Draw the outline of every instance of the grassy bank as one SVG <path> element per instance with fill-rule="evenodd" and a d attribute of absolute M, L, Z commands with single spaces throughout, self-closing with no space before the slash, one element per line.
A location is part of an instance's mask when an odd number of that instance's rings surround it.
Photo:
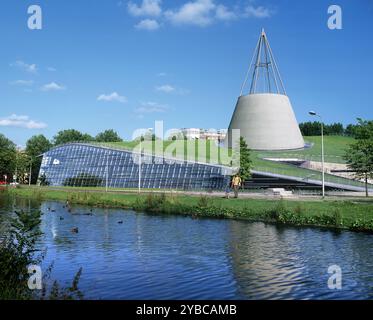
<path fill-rule="evenodd" d="M 373 201 L 360 199 L 351 201 L 335 200 L 285 200 L 241 199 L 227 199 L 223 198 L 174 194 L 129 194 L 97 192 L 91 192 L 64 190 L 52 190 L 48 188 L 32 188 L 23 187 L 5 190 L 1 192 L 12 195 L 40 200 L 51 200 L 68 201 L 72 204 L 79 204 L 92 206 L 130 209 L 147 212 L 163 214 L 174 214 L 189 215 L 196 217 L 232 218 L 300 226 L 314 226 L 361 231 L 373 232 Z"/>

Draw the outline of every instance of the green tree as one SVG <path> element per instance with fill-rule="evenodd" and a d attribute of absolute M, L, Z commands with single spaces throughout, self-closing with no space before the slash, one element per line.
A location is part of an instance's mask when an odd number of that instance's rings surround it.
<path fill-rule="evenodd" d="M 15 170 L 16 151 L 16 147 L 14 143 L 3 135 L 4 134 L 0 134 L 0 180 L 4 180 L 4 175 L 8 175 L 8 182 L 10 181 Z"/>
<path fill-rule="evenodd" d="M 240 165 L 239 174 L 241 178 L 243 184 L 251 175 L 252 163 L 251 156 L 251 152 L 247 145 L 246 140 L 242 137 L 240 137 Z"/>
<path fill-rule="evenodd" d="M 373 177 L 373 121 L 365 121 L 361 119 L 358 119 L 358 125 L 355 130 L 355 136 L 357 141 L 349 146 L 349 147 L 346 151 L 345 158 L 349 169 L 354 171 L 356 177 L 360 179 L 364 179 L 365 183 L 365 190 L 367 198 L 368 196 L 368 179 Z"/>
<path fill-rule="evenodd" d="M 17 182 L 23 184 L 24 184 L 28 183 L 29 179 L 28 174 L 29 176 L 30 162 L 30 158 L 27 154 L 27 153 L 23 151 L 18 150 L 16 151 L 15 168 L 15 173 L 17 178 Z"/>
<path fill-rule="evenodd" d="M 345 130 L 344 133 L 347 137 L 348 136 L 354 137 L 355 135 L 355 131 L 357 127 L 357 125 L 350 124 L 348 125 L 347 125 Z"/>
<path fill-rule="evenodd" d="M 89 142 L 94 141 L 94 138 L 88 134 L 84 134 L 74 129 L 69 129 L 67 130 L 63 130 L 58 132 L 56 136 L 54 136 L 53 143 L 55 145 L 59 145 L 74 142 Z"/>
<path fill-rule="evenodd" d="M 27 268 L 31 265 L 40 265 L 45 256 L 41 251 L 36 248 L 36 243 L 42 234 L 40 229 L 41 219 L 41 212 L 33 210 L 29 212 L 21 211 L 15 211 L 15 216 L 10 219 L 9 226 L 1 237 L 0 248 L 0 300 L 19 300 L 34 299 L 65 300 L 82 299 L 83 295 L 78 286 L 82 271 L 81 267 L 73 279 L 71 286 L 66 287 L 61 285 L 55 280 L 50 288 L 47 284 L 52 283 L 50 278 L 53 266 L 52 263 L 42 277 L 43 290 L 39 291 L 29 289 L 28 282 L 30 275 Z"/>
<path fill-rule="evenodd" d="M 360 118 L 357 118 L 358 123 L 355 128 L 354 133 L 356 139 L 368 139 L 372 140 L 373 138 L 373 120 L 364 120 Z"/>
<path fill-rule="evenodd" d="M 312 122 L 307 122 L 301 123 L 300 122 L 299 127 L 303 136 L 316 136 L 321 135 L 321 123 L 316 121 Z"/>
<path fill-rule="evenodd" d="M 95 140 L 98 142 L 121 142 L 122 140 L 118 134 L 117 132 L 112 129 L 109 129 L 96 135 Z"/>
<path fill-rule="evenodd" d="M 51 142 L 43 135 L 38 135 L 31 137 L 26 143 L 26 152 L 30 159 L 32 166 L 32 173 L 31 182 L 32 184 L 36 184 L 38 177 L 39 172 L 42 159 L 41 155 L 49 150 L 52 146 Z"/>
<path fill-rule="evenodd" d="M 22 211 L 15 211 L 16 217 L 11 219 L 9 230 L 3 237 L 0 248 L 0 299 L 28 299 L 32 298 L 32 292 L 28 289 L 27 282 L 29 278 L 27 267 L 32 264 L 39 264 L 41 261 L 41 256 L 36 257 L 34 246 L 36 241 L 41 234 L 39 226 L 41 219 L 41 215 L 40 211 L 33 211 L 29 213 Z"/>

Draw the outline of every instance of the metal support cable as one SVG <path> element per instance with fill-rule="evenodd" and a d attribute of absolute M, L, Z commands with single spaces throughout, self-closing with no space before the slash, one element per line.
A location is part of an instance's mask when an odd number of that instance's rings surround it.
<path fill-rule="evenodd" d="M 255 68 L 256 72 L 255 75 L 255 79 L 253 83 L 254 88 L 254 92 L 250 92 L 250 93 L 254 93 L 256 92 L 256 88 L 258 77 L 260 71 L 261 70 L 257 68 L 260 68 L 261 50 L 263 45 L 263 35 L 261 35 L 259 49 L 257 57 L 257 60 Z"/>
<path fill-rule="evenodd" d="M 286 92 L 281 76 L 279 72 L 279 70 L 277 66 L 277 64 L 274 57 L 271 47 L 268 41 L 267 42 L 270 54 L 272 59 L 278 76 L 283 90 L 284 94 L 287 95 Z"/>
<path fill-rule="evenodd" d="M 249 68 L 247 72 L 243 83 L 241 87 L 240 96 L 242 96 L 243 91 L 248 79 L 253 63 L 257 50 L 261 40 L 261 37 L 259 37 L 259 39 L 257 43 L 256 47 L 254 51 L 254 53 L 252 57 L 251 61 L 249 65 Z"/>

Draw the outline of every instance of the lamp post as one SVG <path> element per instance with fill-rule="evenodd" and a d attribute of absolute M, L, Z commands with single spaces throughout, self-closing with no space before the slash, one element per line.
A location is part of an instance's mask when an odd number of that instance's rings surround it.
<path fill-rule="evenodd" d="M 109 151 L 107 151 L 106 156 L 106 177 L 105 188 L 105 192 L 108 192 L 109 182 Z"/>
<path fill-rule="evenodd" d="M 322 197 L 324 200 L 325 196 L 325 179 L 324 160 L 324 146 L 323 127 L 323 121 L 321 116 L 314 111 L 310 111 L 309 113 L 311 116 L 315 116 L 319 118 L 321 122 L 321 149 L 322 167 Z"/>
<path fill-rule="evenodd" d="M 29 175 L 29 182 L 28 180 L 29 184 L 29 188 L 31 185 L 32 172 L 32 168 L 33 160 L 30 156 L 30 160 Z"/>
<path fill-rule="evenodd" d="M 140 147 L 139 160 L 139 164 L 138 165 L 139 167 L 138 171 L 139 169 L 138 184 L 138 192 L 140 195 L 141 191 L 141 172 L 142 158 L 141 160 L 142 156 L 142 135 L 140 138 Z"/>

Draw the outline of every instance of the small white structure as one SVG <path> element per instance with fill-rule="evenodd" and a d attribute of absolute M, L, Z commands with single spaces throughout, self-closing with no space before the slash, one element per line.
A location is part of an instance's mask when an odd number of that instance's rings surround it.
<path fill-rule="evenodd" d="M 185 138 L 186 137 L 189 140 L 199 139 L 200 137 L 200 133 L 201 129 L 197 128 L 184 128 L 180 130 Z"/>
<path fill-rule="evenodd" d="M 179 139 L 195 140 L 197 139 L 206 140 L 210 140 L 223 141 L 225 138 L 227 133 L 227 129 L 221 129 L 217 130 L 213 129 L 191 128 L 184 128 L 180 129 L 170 130 L 170 131 L 167 138 L 171 140 L 174 136 L 175 137 Z"/>
<path fill-rule="evenodd" d="M 286 93 L 281 77 L 265 32 L 262 29 L 255 52 L 240 93 L 228 130 L 228 137 L 233 129 L 240 129 L 240 134 L 246 141 L 249 148 L 256 150 L 284 150 L 299 149 L 304 147 L 304 141 L 289 99 Z M 252 70 L 252 79 L 249 94 L 243 96 L 243 92 Z M 226 145 L 232 145 L 228 138 L 224 141 Z"/>
<path fill-rule="evenodd" d="M 267 189 L 267 194 L 279 197 L 289 197 L 293 196 L 293 192 L 291 191 L 287 191 L 283 188 L 271 188 Z"/>

